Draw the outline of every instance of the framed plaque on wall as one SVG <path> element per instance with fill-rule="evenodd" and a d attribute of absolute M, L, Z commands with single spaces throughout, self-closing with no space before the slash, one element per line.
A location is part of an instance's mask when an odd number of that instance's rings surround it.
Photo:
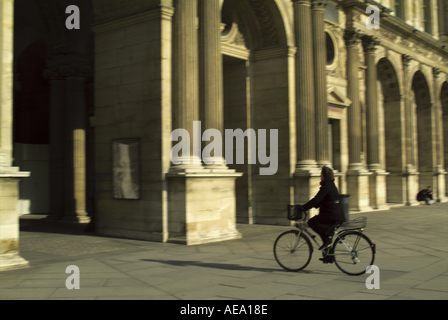
<path fill-rule="evenodd" d="M 136 200 L 140 199 L 140 139 L 122 139 L 113 141 L 113 199 L 131 199 Z"/>

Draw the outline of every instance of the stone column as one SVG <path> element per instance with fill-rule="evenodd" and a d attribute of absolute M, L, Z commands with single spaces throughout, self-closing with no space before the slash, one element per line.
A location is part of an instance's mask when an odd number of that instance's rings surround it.
<path fill-rule="evenodd" d="M 314 75 L 315 109 L 315 132 L 316 154 L 316 159 L 319 166 L 330 166 L 329 156 L 328 135 L 328 117 L 327 94 L 326 67 L 326 37 L 324 27 L 324 18 L 326 5 L 326 1 L 318 1 L 314 0 L 311 7 L 312 17 L 314 60 Z"/>
<path fill-rule="evenodd" d="M 445 31 L 445 35 L 448 39 L 448 5 L 445 1 L 444 6 L 444 21 L 445 25 L 444 26 Z M 448 40 L 447 38 L 446 40 Z"/>
<path fill-rule="evenodd" d="M 370 204 L 375 209 L 388 209 L 387 202 L 387 197 L 386 176 L 389 174 L 383 170 L 380 163 L 379 148 L 379 129 L 377 93 L 377 68 L 375 62 L 375 53 L 377 46 L 381 43 L 373 36 L 364 35 L 362 38 L 362 44 L 365 52 L 366 72 L 366 99 L 367 121 L 367 157 L 368 169 L 372 174 L 369 179 L 370 195 Z"/>
<path fill-rule="evenodd" d="M 85 88 L 84 84 L 91 71 L 90 67 L 82 62 L 77 61 L 61 67 L 61 71 L 66 78 L 66 131 L 66 153 L 65 162 L 66 166 L 65 211 L 62 219 L 68 221 L 86 223 L 90 221 L 86 211 L 86 126 L 86 109 L 84 92 Z"/>
<path fill-rule="evenodd" d="M 19 197 L 19 187 L 18 185 L 20 178 L 29 177 L 29 172 L 19 172 L 19 168 L 12 166 L 12 157 L 13 143 L 12 134 L 13 112 L 13 31 L 14 15 L 13 11 L 14 5 L 14 0 L 2 0 L 0 3 L 0 116 L 0 271 L 28 267 L 29 263 L 19 255 L 19 217 L 17 211 L 17 205 Z"/>
<path fill-rule="evenodd" d="M 296 109 L 297 131 L 297 161 L 296 170 L 306 171 L 317 167 L 316 157 L 315 130 L 315 103 L 314 80 L 313 45 L 313 38 L 310 7 L 311 5 L 311 0 L 294 0 L 294 9 L 295 33 L 297 49 L 296 60 L 296 101 L 297 105 Z"/>
<path fill-rule="evenodd" d="M 379 154 L 379 131 L 377 93 L 377 71 L 375 63 L 375 52 L 379 43 L 373 36 L 362 36 L 362 42 L 365 54 L 366 68 L 366 99 L 367 121 L 367 158 L 368 168 L 374 170 L 381 169 Z"/>
<path fill-rule="evenodd" d="M 354 30 L 347 29 L 345 32 L 344 38 L 347 48 L 347 97 L 352 101 L 352 105 L 349 107 L 348 114 L 348 129 L 349 151 L 349 169 L 359 170 L 360 169 L 364 169 L 364 165 L 361 160 L 362 144 L 362 129 L 361 108 L 359 100 L 359 72 L 358 51 L 358 47 L 360 40 L 360 35 Z"/>
<path fill-rule="evenodd" d="M 193 143 L 194 135 L 201 135 L 200 129 L 194 127 L 194 121 L 199 121 L 198 80 L 198 44 L 197 21 L 197 0 L 175 0 L 174 28 L 173 51 L 174 68 L 173 87 L 173 129 L 183 129 L 187 130 L 190 136 L 190 157 L 182 154 L 179 160 L 183 162 L 189 162 L 189 164 L 181 164 L 177 166 L 172 166 L 170 171 L 181 171 L 194 168 L 197 169 L 201 167 L 201 159 L 196 156 L 200 151 L 201 144 L 198 146 Z M 194 146 L 198 148 L 194 150 Z"/>
<path fill-rule="evenodd" d="M 414 99 L 411 93 L 412 89 L 412 81 L 408 80 L 410 76 L 409 72 L 409 68 L 412 58 L 408 55 L 402 55 L 403 75 L 403 83 L 405 83 L 404 89 L 405 115 L 405 124 L 406 156 L 406 169 L 403 176 L 406 178 L 406 200 L 405 204 L 410 206 L 420 204 L 416 200 L 416 195 L 419 191 L 418 178 L 419 173 L 416 171 L 415 160 L 413 149 L 413 123 L 414 119 L 413 114 L 413 101 Z"/>
<path fill-rule="evenodd" d="M 296 61 L 296 137 L 297 161 L 294 176 L 295 192 L 295 203 L 304 204 L 316 194 L 319 189 L 320 173 L 316 159 L 316 134 L 315 99 L 314 65 L 313 40 L 313 28 L 311 12 L 311 0 L 293 0 L 294 4 L 295 37 L 297 46 Z M 315 209 L 311 209 L 311 215 L 316 213 Z M 316 17 L 321 13 L 315 12 Z M 317 7 L 313 7 L 317 10 L 322 10 Z"/>
<path fill-rule="evenodd" d="M 203 122 L 203 131 L 210 129 L 217 129 L 220 133 L 222 138 L 224 138 L 223 95 L 223 75 L 221 45 L 221 19 L 220 0 L 199 0 L 199 57 L 200 111 L 201 119 Z M 223 150 L 221 147 L 221 158 L 206 166 L 209 168 L 219 168 L 226 169 L 223 157 Z M 205 146 L 210 142 L 204 142 Z M 205 138 L 210 139 L 209 135 Z M 206 161 L 210 159 L 202 159 Z"/>
<path fill-rule="evenodd" d="M 372 174 L 366 170 L 365 166 L 362 162 L 361 156 L 362 148 L 362 129 L 361 108 L 359 98 L 359 73 L 358 50 L 358 46 L 360 42 L 360 35 L 355 31 L 351 29 L 347 29 L 344 34 L 344 38 L 347 48 L 347 97 L 352 101 L 352 105 L 348 109 L 348 131 L 349 153 L 349 165 L 347 175 L 347 186 L 350 197 L 350 210 L 359 211 L 371 210 L 369 192 L 369 181 L 368 176 Z"/>
<path fill-rule="evenodd" d="M 50 148 L 49 152 L 50 180 L 50 213 L 48 218 L 52 220 L 57 220 L 63 215 L 65 207 L 64 201 L 65 197 L 64 193 L 65 187 L 65 134 L 66 110 L 65 106 L 66 102 L 65 97 L 65 79 L 60 71 L 60 67 L 52 67 L 44 71 L 44 78 L 50 81 Z"/>
<path fill-rule="evenodd" d="M 437 98 L 435 106 L 435 128 L 436 160 L 436 165 L 434 174 L 436 182 L 435 188 L 433 188 L 437 196 L 437 202 L 447 202 L 448 200 L 446 196 L 446 173 L 444 163 L 444 148 L 443 125 L 443 116 L 442 103 L 441 99 Z M 441 77 L 441 70 L 438 68 L 433 68 L 434 83 L 438 82 L 439 77 Z"/>

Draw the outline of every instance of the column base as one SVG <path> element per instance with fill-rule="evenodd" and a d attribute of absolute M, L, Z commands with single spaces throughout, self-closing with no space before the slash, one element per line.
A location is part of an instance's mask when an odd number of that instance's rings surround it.
<path fill-rule="evenodd" d="M 19 253 L 9 253 L 7 254 L 0 254 L 0 271 L 14 270 L 17 269 L 25 268 L 29 267 L 29 262 L 23 258 L 21 257 Z"/>
<path fill-rule="evenodd" d="M 418 183 L 419 172 L 416 171 L 413 166 L 408 165 L 406 171 L 404 175 L 406 179 L 406 201 L 405 205 L 410 206 L 416 206 L 420 204 L 417 200 L 416 198 L 419 191 L 419 181 Z"/>
<path fill-rule="evenodd" d="M 349 169 L 347 173 L 347 192 L 350 196 L 350 211 L 360 212 L 371 211 L 373 210 L 370 204 L 370 193 L 369 195 L 370 187 L 369 180 L 372 173 L 364 169 Z"/>
<path fill-rule="evenodd" d="M 79 216 L 62 216 L 58 221 L 70 223 L 88 224 L 91 220 L 89 216 L 81 216 L 77 215 Z"/>
<path fill-rule="evenodd" d="M 373 174 L 369 178 L 369 185 L 370 205 L 373 209 L 380 210 L 386 210 L 390 209 L 387 203 L 387 189 L 386 178 L 389 173 L 383 170 L 379 170 L 375 169 L 376 170 L 368 170 Z"/>
<path fill-rule="evenodd" d="M 10 167 L 0 166 L 0 213 L 1 217 L 0 228 L 0 271 L 29 267 L 29 262 L 22 258 L 19 253 L 19 216 L 17 212 L 17 207 L 19 196 L 19 182 L 21 178 L 29 177 L 30 173 L 28 172 L 20 172 L 18 167 Z"/>
<path fill-rule="evenodd" d="M 435 190 L 436 196 L 437 197 L 436 201 L 440 203 L 448 202 L 448 198 L 446 195 L 446 176 L 447 172 L 440 166 L 438 166 L 435 179 L 436 181 L 436 186 Z"/>
<path fill-rule="evenodd" d="M 169 207 L 168 226 L 169 233 L 168 242 L 189 245 L 195 245 L 237 239 L 242 237 L 241 233 L 236 229 L 236 212 L 235 179 L 242 176 L 242 173 L 236 173 L 235 170 L 198 168 L 198 170 L 190 169 L 182 171 L 171 170 L 167 175 L 168 183 L 168 203 Z"/>

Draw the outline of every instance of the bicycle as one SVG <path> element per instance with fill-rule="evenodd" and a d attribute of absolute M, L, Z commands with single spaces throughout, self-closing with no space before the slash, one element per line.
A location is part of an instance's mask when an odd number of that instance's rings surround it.
<path fill-rule="evenodd" d="M 322 251 L 323 259 L 323 263 L 335 263 L 338 268 L 343 272 L 349 275 L 361 275 L 366 273 L 368 267 L 374 264 L 376 250 L 376 246 L 363 232 L 366 225 L 367 218 L 361 217 L 345 223 L 335 225 L 334 233 L 332 245 Z M 310 237 L 319 248 L 320 244 L 316 241 L 315 236 L 308 231 L 307 219 L 310 213 L 303 212 L 300 205 L 288 205 L 288 212 L 287 216 L 289 220 L 296 221 L 294 226 L 299 230 L 291 230 L 284 232 L 278 236 L 274 243 L 274 255 L 277 262 L 284 270 L 297 272 L 307 267 L 310 262 L 314 249 Z"/>

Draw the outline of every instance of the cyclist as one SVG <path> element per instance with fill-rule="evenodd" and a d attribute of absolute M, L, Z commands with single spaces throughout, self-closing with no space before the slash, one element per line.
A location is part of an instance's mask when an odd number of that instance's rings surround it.
<path fill-rule="evenodd" d="M 304 205 L 303 204 L 302 211 L 307 211 L 313 207 L 315 208 L 319 208 L 319 214 L 308 221 L 309 227 L 322 237 L 323 245 L 318 249 L 321 250 L 328 248 L 332 243 L 332 238 L 334 230 L 337 224 L 345 222 L 345 218 L 340 200 L 339 193 L 334 181 L 334 173 L 330 168 L 323 166 L 321 173 L 320 189 L 316 196 Z"/>

